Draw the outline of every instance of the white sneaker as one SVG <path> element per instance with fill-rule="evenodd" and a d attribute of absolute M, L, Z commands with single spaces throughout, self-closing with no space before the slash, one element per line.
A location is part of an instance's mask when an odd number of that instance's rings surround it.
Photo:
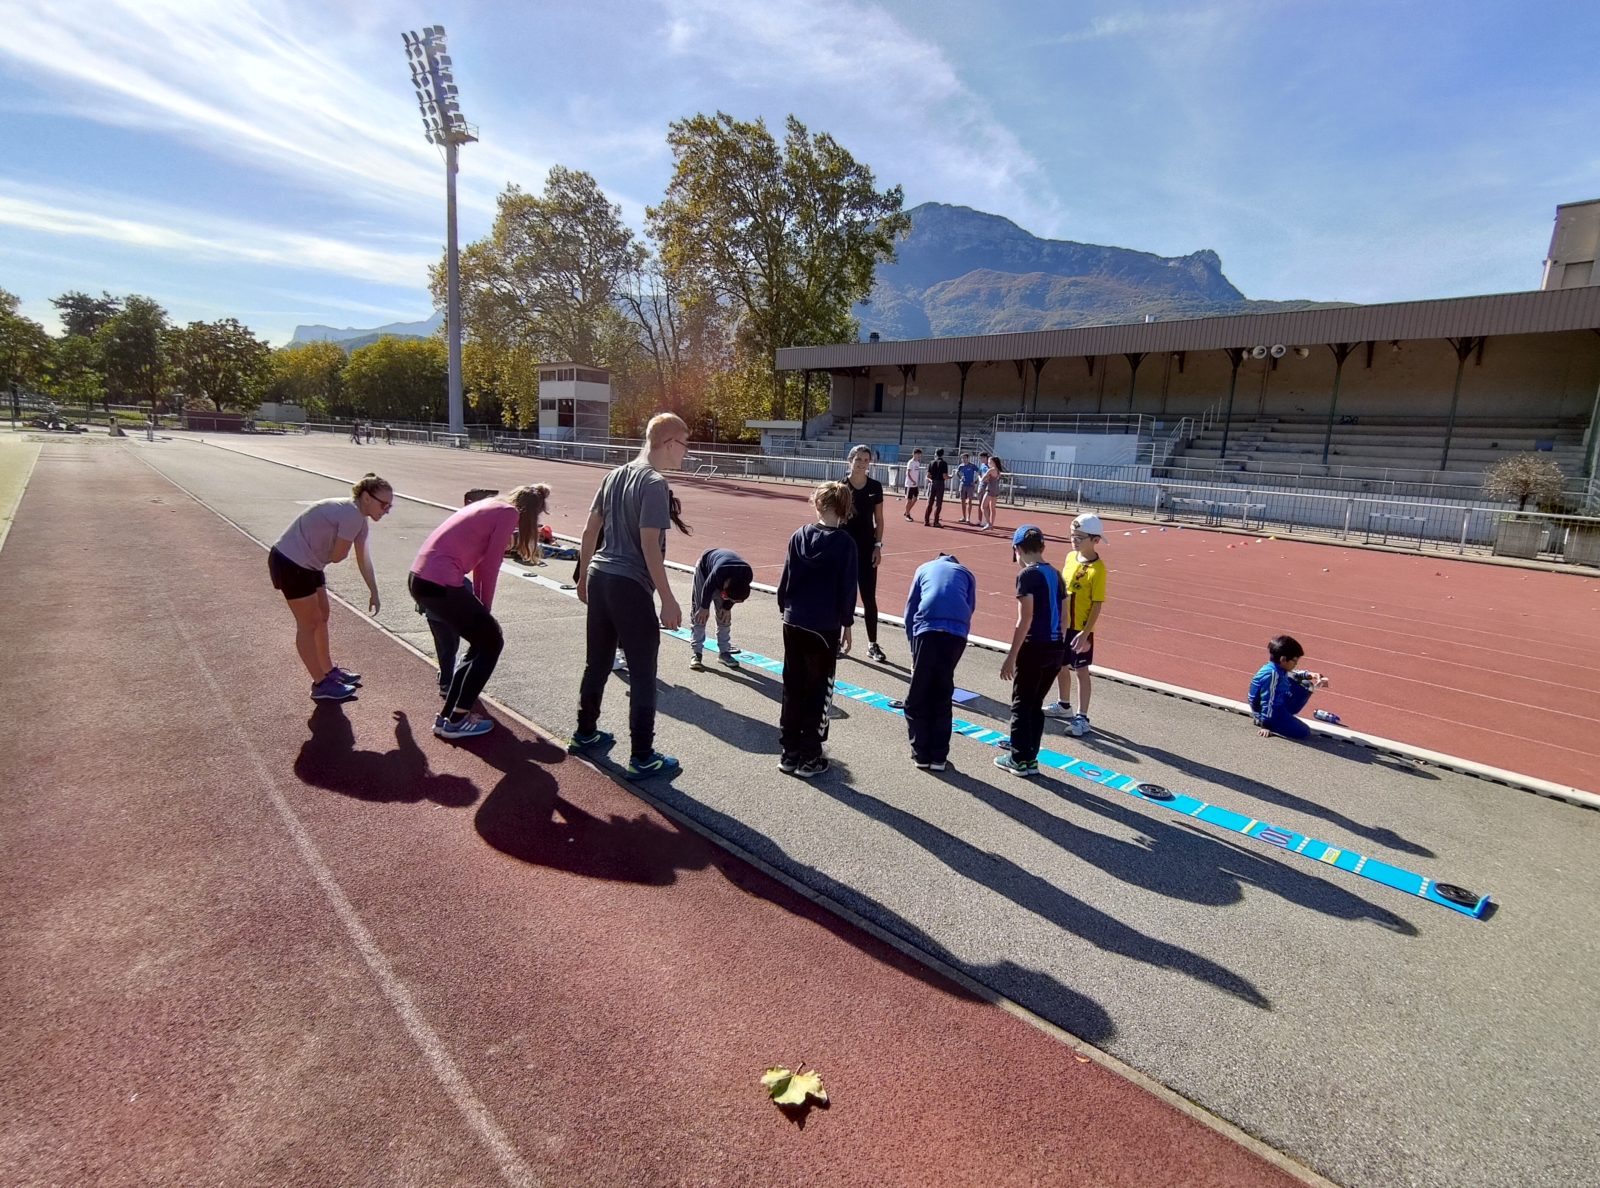
<path fill-rule="evenodd" d="M 612 672 L 627 672 L 627 667 L 624 655 L 619 650 L 614 657 Z"/>
<path fill-rule="evenodd" d="M 1058 700 L 1043 707 L 1043 712 L 1045 716 L 1052 719 L 1069 721 L 1075 717 L 1074 712 L 1070 703 Z"/>
<path fill-rule="evenodd" d="M 1089 733 L 1091 728 L 1089 718 L 1080 712 L 1072 718 L 1068 727 L 1074 737 L 1084 737 Z"/>

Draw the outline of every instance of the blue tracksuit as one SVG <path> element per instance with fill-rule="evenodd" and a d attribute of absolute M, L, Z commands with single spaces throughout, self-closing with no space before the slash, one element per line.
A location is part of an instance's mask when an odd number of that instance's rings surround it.
<path fill-rule="evenodd" d="M 1269 660 L 1251 679 L 1248 701 L 1256 724 L 1288 738 L 1306 738 L 1310 733 L 1309 728 L 1295 716 L 1308 704 L 1312 690 L 1294 675 L 1281 669 L 1277 663 Z"/>

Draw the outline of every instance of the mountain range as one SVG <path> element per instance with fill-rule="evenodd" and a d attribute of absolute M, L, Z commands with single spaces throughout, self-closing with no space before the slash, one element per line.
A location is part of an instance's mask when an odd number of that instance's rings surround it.
<path fill-rule="evenodd" d="M 864 338 L 873 331 L 888 340 L 989 334 L 1132 322 L 1294 310 L 1347 304 L 1307 300 L 1271 301 L 1249 300 L 1224 276 L 1218 253 L 1206 248 L 1182 257 L 1166 257 L 1131 249 L 1036 237 L 1006 218 L 960 206 L 929 202 L 910 209 L 911 231 L 897 245 L 895 262 L 878 266 L 870 299 L 854 308 Z M 349 352 L 386 334 L 427 337 L 439 331 L 442 312 L 424 320 L 364 329 L 298 325 L 290 342 L 335 341 Z"/>
<path fill-rule="evenodd" d="M 1182 257 L 1165 257 L 1125 248 L 1038 238 L 1005 218 L 964 207 L 929 202 L 907 210 L 911 232 L 897 244 L 895 263 L 878 265 L 870 300 L 853 308 L 864 337 L 875 330 L 883 339 L 910 339 L 1015 332 L 1142 321 L 1148 315 L 1162 320 L 1247 313 L 1276 312 L 1340 304 L 1314 301 L 1250 301 L 1225 278 L 1218 255 L 1207 248 Z"/>

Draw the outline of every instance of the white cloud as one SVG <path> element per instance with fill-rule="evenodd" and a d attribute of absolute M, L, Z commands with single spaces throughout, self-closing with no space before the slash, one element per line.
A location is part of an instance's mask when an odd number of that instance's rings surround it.
<path fill-rule="evenodd" d="M 387 209 L 438 203 L 440 187 L 437 150 L 425 144 L 398 34 L 391 39 L 389 80 L 378 74 L 370 30 L 352 40 L 336 8 L 304 8 L 291 13 L 273 0 L 197 3 L 186 0 L 104 0 L 92 5 L 5 4 L 6 31 L 0 53 L 18 73 L 62 91 L 72 113 L 106 124 L 139 127 L 181 137 L 205 151 Z M 500 149 L 474 147 L 483 180 L 541 176 L 545 166 Z M 461 201 L 468 208 L 492 211 L 494 188 L 463 175 Z"/>
<path fill-rule="evenodd" d="M 941 46 L 910 31 L 885 9 L 859 0 L 804 0 L 782 5 L 751 4 L 742 0 L 662 0 L 668 14 L 666 46 L 673 54 L 693 60 L 696 70 L 763 93 L 770 126 L 782 117 L 771 110 L 789 84 L 791 110 L 820 110 L 831 122 L 826 128 L 872 166 L 880 184 L 907 184 L 912 202 L 933 199 L 1003 210 L 1035 225 L 1054 226 L 1062 215 L 1034 156 L 969 87 Z"/>
<path fill-rule="evenodd" d="M 96 240 L 161 255 L 191 255 L 203 258 L 310 271 L 420 290 L 426 287 L 427 268 L 438 260 L 437 253 L 401 252 L 284 229 L 199 215 L 191 211 L 155 207 L 131 208 L 125 199 L 116 197 L 88 198 L 78 194 L 0 182 L 0 225 L 16 227 L 37 235 Z"/>

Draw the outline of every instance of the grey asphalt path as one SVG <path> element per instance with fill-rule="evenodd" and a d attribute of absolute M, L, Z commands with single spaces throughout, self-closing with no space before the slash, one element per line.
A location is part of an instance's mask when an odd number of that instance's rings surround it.
<path fill-rule="evenodd" d="M 1103 681 L 1096 689 L 1094 737 L 1074 741 L 1054 728 L 1045 745 L 1443 880 L 1494 893 L 1501 908 L 1480 922 L 1064 775 L 1022 782 L 991 767 L 995 749 L 963 738 L 953 744 L 954 770 L 940 777 L 912 769 L 900 718 L 846 701 L 829 743 L 835 771 L 809 784 L 776 772 L 777 678 L 760 672 L 687 671 L 687 645 L 663 640 L 658 746 L 684 760 L 684 773 L 646 793 L 1335 1180 L 1352 1185 L 1569 1185 L 1592 1182 L 1600 1141 L 1586 1106 L 1600 1070 L 1594 1021 L 1600 1008 L 1600 814 L 1334 743 L 1311 746 L 1260 740 L 1242 718 Z M 508 647 L 488 692 L 551 731 L 571 731 L 582 659 L 583 611 L 570 594 L 507 575 L 495 602 Z M 340 482 L 177 439 L 130 449 L 259 540 L 270 542 L 306 501 L 342 493 Z M 373 536 L 385 604 L 378 623 L 427 651 L 432 643 L 403 590 L 408 562 L 443 512 L 402 498 Z M 970 650 L 957 680 L 981 695 L 964 716 L 1004 728 L 1006 694 L 994 654 Z M 759 594 L 735 614 L 735 642 L 756 653 L 782 657 L 774 606 Z M 889 667 L 844 660 L 840 678 L 898 696 L 905 690 L 905 640 L 886 628 Z M 457 487 L 528 481 L 526 463 L 463 454 Z M 602 725 L 626 735 L 626 682 L 611 681 Z M 330 571 L 330 587 L 364 608 L 360 577 L 347 564 Z M 381 451 L 384 472 L 408 495 L 406 447 Z M 436 703 L 431 671 L 417 667 L 418 712 Z M 361 639 L 335 639 L 336 654 L 359 666 Z M 572 566 L 555 562 L 531 573 L 565 581 Z M 349 458 L 329 453 L 329 473 L 348 473 Z"/>

